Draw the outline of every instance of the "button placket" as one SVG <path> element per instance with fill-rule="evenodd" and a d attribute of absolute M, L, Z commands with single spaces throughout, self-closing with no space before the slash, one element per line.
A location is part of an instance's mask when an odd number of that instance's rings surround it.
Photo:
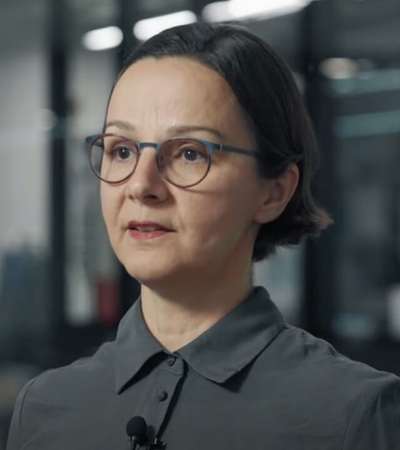
<path fill-rule="evenodd" d="M 141 408 L 137 410 L 136 414 L 144 417 L 149 426 L 148 435 L 150 439 L 154 439 L 161 428 L 178 387 L 185 375 L 185 364 L 183 360 L 177 356 L 172 355 L 168 355 L 156 370 L 158 374 L 152 373 L 155 377 L 154 383 L 152 383 L 152 391 L 143 392 L 143 398 L 141 404 Z"/>

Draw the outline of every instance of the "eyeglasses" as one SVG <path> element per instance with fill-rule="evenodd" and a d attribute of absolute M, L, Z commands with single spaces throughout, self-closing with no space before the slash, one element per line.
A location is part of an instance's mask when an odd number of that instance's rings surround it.
<path fill-rule="evenodd" d="M 255 152 L 248 150 L 211 142 L 201 139 L 178 137 L 171 138 L 161 143 L 147 142 L 137 142 L 129 138 L 113 134 L 101 134 L 85 138 L 90 150 L 90 166 L 97 177 L 107 183 L 116 184 L 126 181 L 134 172 L 142 151 L 146 147 L 155 148 L 157 166 L 160 173 L 168 182 L 178 187 L 191 187 L 201 182 L 208 175 L 215 151 L 226 151 L 256 157 Z"/>

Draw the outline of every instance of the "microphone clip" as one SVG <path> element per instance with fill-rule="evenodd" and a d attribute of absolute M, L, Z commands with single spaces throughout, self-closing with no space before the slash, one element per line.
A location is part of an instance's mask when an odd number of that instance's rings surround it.
<path fill-rule="evenodd" d="M 147 445 L 147 449 L 150 450 L 162 450 L 166 449 L 167 445 L 166 442 L 163 441 L 156 437 L 152 442 L 148 442 Z"/>

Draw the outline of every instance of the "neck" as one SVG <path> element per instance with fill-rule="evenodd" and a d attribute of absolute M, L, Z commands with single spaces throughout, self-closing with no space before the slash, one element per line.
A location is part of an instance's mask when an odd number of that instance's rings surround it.
<path fill-rule="evenodd" d="M 181 283 L 176 289 L 170 289 L 166 292 L 160 292 L 142 285 L 141 295 L 143 316 L 150 331 L 157 340 L 167 349 L 172 352 L 178 350 L 198 337 L 210 328 L 243 301 L 249 294 L 252 288 L 251 275 L 224 283 L 207 282 L 197 286 L 185 286 Z"/>

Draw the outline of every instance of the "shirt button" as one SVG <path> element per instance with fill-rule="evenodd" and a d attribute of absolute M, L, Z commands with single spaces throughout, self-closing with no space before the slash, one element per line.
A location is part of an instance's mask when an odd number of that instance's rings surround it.
<path fill-rule="evenodd" d="M 160 402 L 165 401 L 168 397 L 168 393 L 165 391 L 161 391 L 158 395 L 158 399 Z"/>
<path fill-rule="evenodd" d="M 170 366 L 173 366 L 175 363 L 176 359 L 177 358 L 173 356 L 169 356 L 167 360 L 167 364 Z"/>

